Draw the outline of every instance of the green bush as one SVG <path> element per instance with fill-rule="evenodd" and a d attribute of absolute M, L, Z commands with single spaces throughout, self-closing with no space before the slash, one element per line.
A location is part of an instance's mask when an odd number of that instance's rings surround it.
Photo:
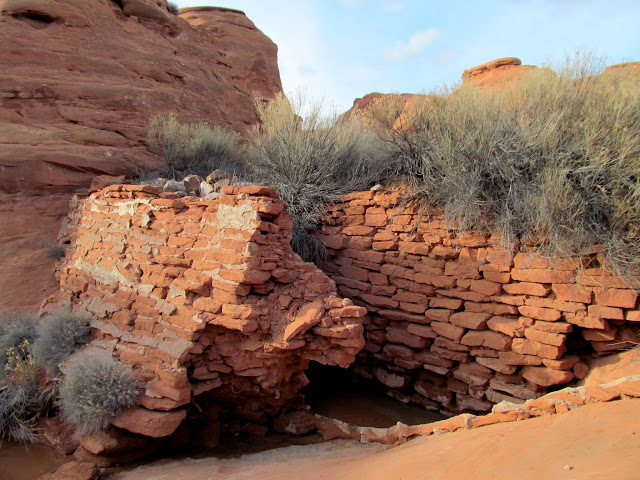
<path fill-rule="evenodd" d="M 37 315 L 33 314 L 19 313 L 11 313 L 3 315 L 0 319 L 0 378 L 3 377 L 5 369 L 8 364 L 10 354 L 23 351 L 22 346 L 25 341 L 30 345 L 33 345 L 37 336 L 38 325 L 39 321 Z"/>
<path fill-rule="evenodd" d="M 322 257 L 325 251 L 322 243 L 311 232 L 319 225 L 326 203 L 339 201 L 344 194 L 368 188 L 379 181 L 388 169 L 389 159 L 384 153 L 383 146 L 356 114 L 347 120 L 339 121 L 338 116 L 323 116 L 321 105 L 307 105 L 303 98 L 298 98 L 293 106 L 283 94 L 267 104 L 257 104 L 261 123 L 253 132 L 250 157 L 253 171 L 252 181 L 273 186 L 288 204 L 293 223 L 292 249 L 305 260 L 314 261 Z"/>
<path fill-rule="evenodd" d="M 152 117 L 147 138 L 149 150 L 165 162 L 165 167 L 157 173 L 162 176 L 180 180 L 191 173 L 204 177 L 218 168 L 230 174 L 241 174 L 246 168 L 242 158 L 242 151 L 237 134 L 226 130 L 219 126 L 211 127 L 207 123 L 189 124 L 181 124 L 174 113 L 169 115 L 157 115 Z"/>
<path fill-rule="evenodd" d="M 34 353 L 37 364 L 52 369 L 56 369 L 60 363 L 64 360 L 80 346 L 88 341 L 90 336 L 91 330 L 89 323 L 90 318 L 86 315 L 81 315 L 68 311 L 60 311 L 55 313 L 48 319 L 40 323 L 38 330 L 38 335 L 34 347 Z"/>
<path fill-rule="evenodd" d="M 640 84 L 623 73 L 596 74 L 602 65 L 588 56 L 579 56 L 554 71 L 550 68 L 537 69 L 525 74 L 521 80 L 494 91 L 465 86 L 455 91 L 444 89 L 434 92 L 417 105 L 407 127 L 399 131 L 387 130 L 386 139 L 399 159 L 401 178 L 410 186 L 410 200 L 439 211 L 463 229 L 472 227 L 499 231 L 508 244 L 529 237 L 537 238 L 542 251 L 550 255 L 578 255 L 590 252 L 599 244 L 607 262 L 620 273 L 640 273 Z"/>
<path fill-rule="evenodd" d="M 76 353 L 71 359 L 60 389 L 60 404 L 62 417 L 68 422 L 77 426 L 79 434 L 90 434 L 105 430 L 120 411 L 137 403 L 140 388 L 137 380 L 128 366 L 119 362 L 106 352 L 97 353 L 86 350 Z"/>

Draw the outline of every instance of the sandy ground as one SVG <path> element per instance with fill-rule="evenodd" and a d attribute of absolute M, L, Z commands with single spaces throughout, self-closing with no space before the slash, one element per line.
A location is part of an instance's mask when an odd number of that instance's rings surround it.
<path fill-rule="evenodd" d="M 175 462 L 160 462 L 109 477 L 110 480 L 150 480 L 160 479 L 183 480 L 271 480 L 294 479 L 317 480 L 323 479 L 360 480 L 507 480 L 636 480 L 640 479 L 640 399 L 589 405 L 572 411 L 566 414 L 532 419 L 521 422 L 495 425 L 473 430 L 413 440 L 400 447 L 390 449 L 376 444 L 364 445 L 343 441 L 307 446 L 289 447 L 232 459 L 204 459 Z"/>

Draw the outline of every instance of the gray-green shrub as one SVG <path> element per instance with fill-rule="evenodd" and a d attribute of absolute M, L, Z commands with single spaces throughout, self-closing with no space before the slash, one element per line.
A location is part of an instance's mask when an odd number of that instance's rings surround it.
<path fill-rule="evenodd" d="M 151 151 L 166 164 L 158 173 L 161 176 L 180 180 L 189 174 L 196 174 L 204 178 L 214 170 L 219 169 L 231 174 L 242 174 L 246 167 L 242 155 L 242 151 L 238 135 L 219 126 L 212 127 L 206 123 L 188 124 L 181 124 L 175 114 L 152 116 L 147 138 L 147 143 Z"/>
<path fill-rule="evenodd" d="M 41 322 L 38 328 L 38 335 L 34 347 L 35 358 L 38 365 L 44 366 L 50 369 L 54 369 L 72 353 L 83 344 L 89 340 L 91 329 L 89 325 L 90 316 L 86 315 L 77 314 L 70 311 L 59 311 L 54 313 L 51 317 Z"/>
<path fill-rule="evenodd" d="M 339 201 L 344 194 L 368 188 L 382 178 L 390 165 L 383 146 L 356 114 L 341 122 L 336 115 L 322 115 L 321 104 L 308 105 L 300 97 L 293 104 L 281 93 L 276 99 L 266 104 L 257 104 L 261 124 L 254 129 L 251 146 L 252 180 L 275 188 L 288 204 L 293 223 L 292 249 L 305 260 L 313 261 L 322 257 L 325 251 L 322 243 L 311 232 L 318 227 L 327 203 Z M 308 111 L 301 112 L 306 106 Z"/>
<path fill-rule="evenodd" d="M 469 227 L 499 231 L 508 243 L 529 237 L 537 238 L 542 251 L 552 255 L 572 255 L 590 253 L 597 244 L 608 263 L 620 273 L 640 273 L 640 83 L 622 71 L 596 75 L 601 64 L 588 57 L 579 56 L 557 69 L 543 68 L 526 73 L 521 80 L 492 91 L 466 86 L 455 91 L 446 89 L 434 92 L 416 105 L 406 127 L 398 131 L 387 130 L 386 140 L 392 145 L 400 161 L 400 176 L 410 187 L 410 199 L 424 207 L 435 208 L 463 228 Z"/>
<path fill-rule="evenodd" d="M 139 395 L 140 387 L 130 367 L 122 363 L 106 352 L 96 352 L 92 350 L 85 350 L 77 353 L 71 358 L 60 388 L 60 405 L 62 417 L 66 422 L 76 425 L 79 434 L 89 434 L 104 431 L 121 410 L 136 404 Z"/>
<path fill-rule="evenodd" d="M 0 391 L 0 445 L 5 441 L 29 442 L 34 440 L 36 436 L 37 419 L 42 407 L 37 380 L 37 368 L 34 360 L 31 343 L 26 337 L 21 342 L 7 348 L 1 376 Z"/>
<path fill-rule="evenodd" d="M 21 347 L 25 339 L 29 345 L 33 345 L 37 336 L 38 325 L 39 320 L 36 314 L 20 313 L 6 313 L 0 319 L 0 378 L 4 376 L 4 371 L 8 361 L 8 357 L 12 350 L 15 352 L 23 351 Z"/>

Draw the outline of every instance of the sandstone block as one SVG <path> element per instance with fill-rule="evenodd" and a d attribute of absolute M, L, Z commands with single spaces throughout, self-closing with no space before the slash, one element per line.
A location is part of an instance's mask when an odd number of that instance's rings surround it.
<path fill-rule="evenodd" d="M 527 339 L 515 338 L 512 343 L 512 349 L 515 353 L 519 353 L 523 355 L 531 355 L 549 359 L 556 360 L 562 357 L 566 350 L 565 346 L 558 346 L 548 345 Z"/>
<path fill-rule="evenodd" d="M 498 358 L 480 357 L 476 357 L 476 362 L 497 372 L 502 373 L 508 375 L 515 373 L 517 366 L 508 364 Z"/>
<path fill-rule="evenodd" d="M 486 280 L 472 280 L 470 284 L 470 290 L 489 296 L 501 295 L 502 290 L 502 284 L 496 283 Z"/>
<path fill-rule="evenodd" d="M 325 308 L 322 301 L 317 300 L 302 306 L 296 315 L 295 320 L 285 328 L 283 339 L 286 343 L 291 340 L 300 333 L 308 330 L 319 323 L 325 312 Z"/>
<path fill-rule="evenodd" d="M 522 370 L 522 376 L 533 383 L 544 386 L 558 385 L 567 383 L 573 379 L 574 375 L 572 371 L 568 371 L 558 370 L 542 367 L 525 366 Z"/>
<path fill-rule="evenodd" d="M 600 305 L 588 305 L 588 314 L 590 317 L 602 319 L 624 320 L 623 310 L 620 308 L 609 307 Z"/>
<path fill-rule="evenodd" d="M 555 283 L 559 284 L 566 283 L 571 283 L 575 277 L 574 271 L 567 271 L 548 269 L 522 269 L 514 268 L 511 272 L 512 279 L 518 281 L 536 283 L 549 283 L 547 284 Z"/>
<path fill-rule="evenodd" d="M 525 336 L 527 339 L 542 343 L 559 347 L 563 346 L 566 340 L 566 335 L 558 333 L 545 332 L 534 328 L 527 328 L 525 331 Z"/>
<path fill-rule="evenodd" d="M 607 289 L 601 288 L 594 288 L 595 300 L 598 305 L 632 309 L 636 308 L 638 296 L 638 294 L 635 290 L 625 289 L 619 289 L 611 288 Z"/>
<path fill-rule="evenodd" d="M 487 385 L 493 376 L 492 370 L 476 362 L 470 362 L 472 363 L 462 364 L 453 371 L 453 377 L 470 385 Z"/>
<path fill-rule="evenodd" d="M 152 411 L 145 408 L 130 408 L 124 410 L 111 421 L 112 425 L 132 432 L 155 438 L 161 438 L 172 434 L 186 417 L 186 410 L 177 410 L 169 412 Z"/>
<path fill-rule="evenodd" d="M 562 313 L 558 310 L 541 307 L 534 307 L 525 305 L 518 308 L 518 309 L 521 314 L 527 317 L 550 322 L 554 322 L 560 320 L 562 317 Z"/>
<path fill-rule="evenodd" d="M 552 289 L 559 301 L 574 302 L 590 304 L 592 299 L 592 289 L 581 285 L 573 284 L 553 284 Z"/>
<path fill-rule="evenodd" d="M 449 322 L 455 325 L 466 328 L 477 330 L 482 330 L 486 329 L 488 320 L 492 316 L 489 314 L 465 312 L 459 312 L 451 315 Z"/>
<path fill-rule="evenodd" d="M 427 325 L 423 325 L 411 323 L 407 327 L 407 331 L 411 334 L 426 338 L 436 338 L 438 334 L 433 327 L 433 325 L 429 326 Z"/>
<path fill-rule="evenodd" d="M 433 330 L 438 334 L 455 341 L 460 341 L 464 336 L 466 331 L 465 328 L 448 323 L 444 323 L 436 321 L 432 321 L 430 325 Z"/>
<path fill-rule="evenodd" d="M 524 327 L 521 323 L 518 318 L 499 316 L 495 316 L 488 320 L 487 324 L 488 328 L 494 331 L 502 333 L 511 337 L 524 337 Z"/>
<path fill-rule="evenodd" d="M 403 344 L 413 348 L 421 349 L 427 346 L 428 342 L 426 338 L 409 333 L 406 329 L 402 328 L 397 328 L 389 326 L 387 328 L 386 339 L 391 342 Z"/>
<path fill-rule="evenodd" d="M 508 336 L 491 330 L 485 331 L 468 331 L 460 341 L 463 345 L 474 346 L 481 346 L 498 351 L 506 351 L 510 349 L 512 341 L 512 338 Z"/>

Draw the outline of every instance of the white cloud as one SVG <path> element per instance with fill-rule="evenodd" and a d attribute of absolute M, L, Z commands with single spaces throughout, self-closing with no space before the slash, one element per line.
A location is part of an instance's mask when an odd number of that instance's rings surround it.
<path fill-rule="evenodd" d="M 400 63 L 415 57 L 421 53 L 439 34 L 438 30 L 434 29 L 430 29 L 425 31 L 414 33 L 406 44 L 398 42 L 395 47 L 391 50 L 387 56 L 388 60 L 394 63 Z"/>

